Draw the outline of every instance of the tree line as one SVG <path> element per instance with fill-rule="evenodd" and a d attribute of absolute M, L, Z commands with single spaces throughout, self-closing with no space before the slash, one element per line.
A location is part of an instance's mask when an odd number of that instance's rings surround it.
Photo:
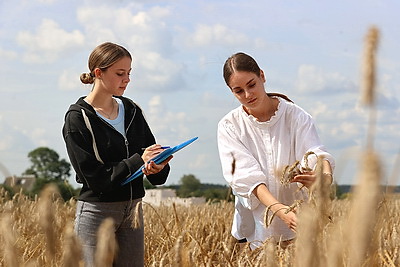
<path fill-rule="evenodd" d="M 22 192 L 34 198 L 47 184 L 52 183 L 58 187 L 60 193 L 64 200 L 68 200 L 79 195 L 80 188 L 75 188 L 70 184 L 68 180 L 71 175 L 71 164 L 64 159 L 60 159 L 59 154 L 55 151 L 47 147 L 39 147 L 28 153 L 28 157 L 31 163 L 30 167 L 24 171 L 23 175 L 31 175 L 35 177 L 33 188 L 29 191 Z M 231 200 L 232 198 L 229 187 L 223 185 L 207 184 L 202 184 L 193 174 L 189 174 L 183 176 L 180 180 L 178 185 L 164 186 L 162 188 L 170 188 L 175 190 L 178 197 L 186 198 L 189 197 L 205 197 L 207 201 L 224 200 Z M 12 196 L 16 193 L 14 188 L 4 185 L 1 186 Z M 155 188 L 144 178 L 144 185 L 146 189 Z"/>

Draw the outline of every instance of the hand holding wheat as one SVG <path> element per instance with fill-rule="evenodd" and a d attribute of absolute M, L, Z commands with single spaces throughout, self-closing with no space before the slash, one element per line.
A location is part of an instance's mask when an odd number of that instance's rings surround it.
<path fill-rule="evenodd" d="M 294 177 L 290 182 L 291 183 L 299 182 L 309 189 L 310 189 L 312 185 L 313 185 L 317 178 L 317 177 L 314 171 L 306 171 L 308 172 L 304 172 L 295 176 Z"/>
<path fill-rule="evenodd" d="M 301 166 L 300 161 L 296 161 L 292 166 L 287 165 L 284 169 L 280 178 L 280 181 L 282 185 L 288 185 L 291 183 L 298 182 L 303 184 L 304 185 L 300 188 L 301 190 L 304 186 L 309 189 L 314 183 L 316 179 L 316 176 L 314 171 L 308 165 L 308 157 L 311 155 L 317 156 L 313 151 L 309 151 L 304 155 L 303 160 L 305 163 L 305 167 Z"/>
<path fill-rule="evenodd" d="M 302 201 L 295 201 L 291 206 L 287 206 L 281 203 L 275 203 L 267 207 L 264 217 L 264 225 L 267 227 L 272 224 L 272 222 L 275 216 L 278 216 L 289 228 L 295 232 L 296 232 L 297 224 L 297 217 L 296 212 Z"/>

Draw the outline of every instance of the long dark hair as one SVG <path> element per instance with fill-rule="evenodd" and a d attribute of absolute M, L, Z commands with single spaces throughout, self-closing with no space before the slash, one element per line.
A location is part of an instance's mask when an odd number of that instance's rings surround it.
<path fill-rule="evenodd" d="M 255 59 L 250 56 L 242 52 L 238 52 L 227 59 L 223 67 L 223 76 L 226 83 L 229 88 L 229 83 L 231 75 L 235 72 L 238 71 L 250 72 L 256 74 L 259 78 L 261 74 L 261 70 Z M 282 98 L 288 101 L 294 103 L 287 96 L 279 93 L 267 93 L 268 96 L 277 96 Z"/>

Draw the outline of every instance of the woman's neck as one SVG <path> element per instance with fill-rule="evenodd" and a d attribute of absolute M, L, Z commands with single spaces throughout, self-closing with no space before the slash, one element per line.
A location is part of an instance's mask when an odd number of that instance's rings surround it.
<path fill-rule="evenodd" d="M 116 102 L 111 95 L 107 95 L 97 94 L 93 91 L 85 98 L 85 101 L 91 105 L 95 110 L 97 112 L 109 119 L 115 119 L 118 115 L 118 107 Z"/>
<path fill-rule="evenodd" d="M 245 107 L 244 108 L 245 111 L 250 115 L 254 116 L 258 121 L 262 122 L 269 121 L 271 118 L 275 113 L 277 111 L 279 100 L 275 98 L 265 95 L 265 96 L 262 102 L 258 106 L 253 109 L 249 109 Z"/>

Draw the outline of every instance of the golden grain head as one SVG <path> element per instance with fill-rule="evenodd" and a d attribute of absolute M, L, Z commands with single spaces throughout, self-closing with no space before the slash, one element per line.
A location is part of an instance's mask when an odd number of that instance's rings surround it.
<path fill-rule="evenodd" d="M 376 54 L 378 45 L 379 37 L 379 31 L 377 27 L 373 26 L 369 30 L 365 37 L 364 52 L 362 66 L 362 103 L 366 105 L 371 106 L 375 103 L 375 97 L 376 75 Z"/>

